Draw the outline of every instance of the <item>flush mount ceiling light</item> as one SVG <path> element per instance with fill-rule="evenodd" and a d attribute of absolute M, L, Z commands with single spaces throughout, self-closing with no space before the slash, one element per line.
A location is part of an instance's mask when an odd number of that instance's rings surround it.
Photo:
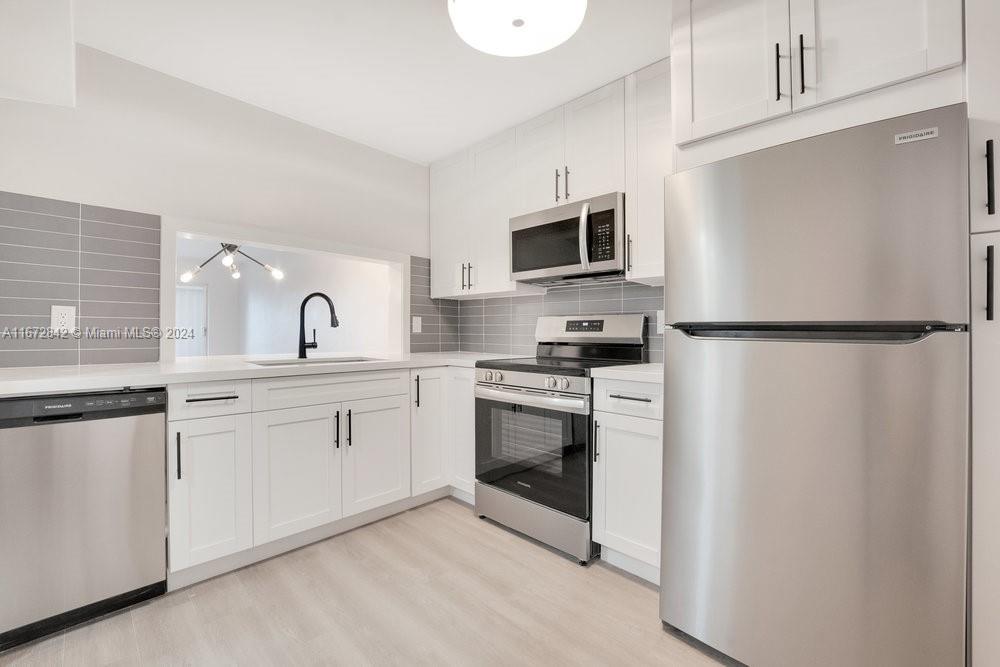
<path fill-rule="evenodd" d="M 188 283 L 201 272 L 204 267 L 221 254 L 223 255 L 222 264 L 229 269 L 232 278 L 239 279 L 241 274 L 235 262 L 236 256 L 238 254 L 260 266 L 269 273 L 276 280 L 283 280 L 284 272 L 277 268 L 261 262 L 242 251 L 237 244 L 221 243 L 221 249 L 207 259 L 194 269 L 182 273 L 179 278 L 182 283 Z"/>
<path fill-rule="evenodd" d="M 587 0 L 447 0 L 449 13 L 454 28 L 460 37 L 473 48 L 492 55 L 514 57 L 533 55 L 552 49 L 571 38 L 581 25 L 587 9 Z"/>

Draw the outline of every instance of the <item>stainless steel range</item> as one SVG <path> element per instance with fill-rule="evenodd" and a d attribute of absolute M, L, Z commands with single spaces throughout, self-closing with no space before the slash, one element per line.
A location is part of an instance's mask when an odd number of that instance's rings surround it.
<path fill-rule="evenodd" d="M 476 511 L 480 517 L 487 517 L 560 550 L 585 563 L 596 553 L 591 538 L 591 473 L 593 457 L 592 383 L 590 373 L 592 368 L 643 362 L 644 314 L 614 315 L 540 316 L 536 326 L 537 353 L 535 357 L 477 362 L 475 394 L 476 400 Z"/>

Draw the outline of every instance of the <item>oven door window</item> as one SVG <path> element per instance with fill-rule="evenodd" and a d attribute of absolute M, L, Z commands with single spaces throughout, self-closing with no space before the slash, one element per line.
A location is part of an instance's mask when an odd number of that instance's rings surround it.
<path fill-rule="evenodd" d="M 546 506 L 582 519 L 589 519 L 589 416 L 483 399 L 476 399 L 476 477 L 479 482 L 497 487 Z"/>

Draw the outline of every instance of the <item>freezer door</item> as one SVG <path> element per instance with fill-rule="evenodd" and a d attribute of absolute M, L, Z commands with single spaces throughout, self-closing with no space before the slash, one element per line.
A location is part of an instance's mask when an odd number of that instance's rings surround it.
<path fill-rule="evenodd" d="M 964 103 L 811 138 L 704 166 L 669 177 L 666 182 L 665 275 L 666 322 L 867 321 L 939 321 L 961 323 L 968 322 L 968 127 Z M 912 140 L 917 131 L 926 131 L 926 139 Z"/>
<path fill-rule="evenodd" d="M 918 342 L 886 344 L 697 339 L 675 330 L 666 333 L 661 589 L 661 619 L 745 664 L 759 665 L 964 665 L 968 426 L 968 333 L 936 333 Z"/>

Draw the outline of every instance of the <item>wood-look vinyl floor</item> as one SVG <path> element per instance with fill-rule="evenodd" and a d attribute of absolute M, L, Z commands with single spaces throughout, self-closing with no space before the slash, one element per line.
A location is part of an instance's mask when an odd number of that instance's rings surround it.
<path fill-rule="evenodd" d="M 235 664 L 454 665 L 712 665 L 715 661 L 661 629 L 656 588 L 599 562 L 585 568 L 515 534 L 477 518 L 469 507 L 448 498 L 193 586 L 108 617 L 0 655 L 1 665 Z"/>

